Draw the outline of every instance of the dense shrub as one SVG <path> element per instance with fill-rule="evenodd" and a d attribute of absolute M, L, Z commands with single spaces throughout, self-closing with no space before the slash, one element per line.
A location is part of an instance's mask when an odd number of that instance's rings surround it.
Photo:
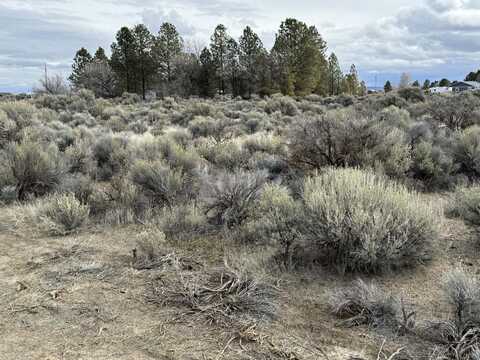
<path fill-rule="evenodd" d="M 389 181 L 370 172 L 353 169 L 345 169 L 341 170 L 327 169 L 322 175 L 306 179 L 303 196 L 305 211 L 305 235 L 309 242 L 320 250 L 320 254 L 343 271 L 352 271 L 369 272 L 397 268 L 418 263 L 427 250 L 430 240 L 436 236 L 435 219 L 432 209 L 422 203 L 418 195 L 410 192 L 403 186 Z"/>
<path fill-rule="evenodd" d="M 182 170 L 176 170 L 171 168 L 160 161 L 149 162 L 145 161 L 138 161 L 133 166 L 131 170 L 131 180 L 136 184 L 151 198 L 154 203 L 161 206 L 165 205 L 170 207 L 174 206 L 177 200 L 190 194 L 194 191 L 192 181 Z"/>
<path fill-rule="evenodd" d="M 398 95 L 407 101 L 416 102 L 422 102 L 426 99 L 421 88 L 417 87 L 406 87 L 398 90 Z"/>
<path fill-rule="evenodd" d="M 25 141 L 19 144 L 9 143 L 4 152 L 0 154 L 0 184 L 4 186 L 9 185 L 15 186 L 18 199 L 24 200 L 30 196 L 41 196 L 53 190 L 60 182 L 62 176 L 65 172 L 65 161 L 55 145 L 51 145 L 47 147 L 36 142 Z"/>
<path fill-rule="evenodd" d="M 480 175 L 480 126 L 473 126 L 456 134 L 456 141 L 453 147 L 453 154 L 455 162 L 458 164 L 460 172 L 472 178 L 478 178 Z"/>
<path fill-rule="evenodd" d="M 209 218 L 211 223 L 215 225 L 225 225 L 228 227 L 234 227 L 242 224 L 252 216 L 255 202 L 258 198 L 261 188 L 266 180 L 263 173 L 255 173 L 239 172 L 232 174 L 222 174 L 216 178 L 211 179 L 205 186 L 203 193 L 205 198 L 206 206 L 206 213 Z"/>
<path fill-rule="evenodd" d="M 458 217 L 464 220 L 466 223 L 475 227 L 480 227 L 480 186 L 478 185 L 467 187 L 458 187 L 451 197 L 451 201 L 449 206 L 447 209 L 447 214 L 454 217 Z"/>
<path fill-rule="evenodd" d="M 410 166 L 411 157 L 404 133 L 399 129 L 383 126 L 374 118 L 357 118 L 354 112 L 341 110 L 328 113 L 322 117 L 297 121 L 290 128 L 289 138 L 290 138 L 289 146 L 290 164 L 303 169 L 319 169 L 326 166 L 344 167 L 351 166 L 371 167 L 384 170 L 389 176 L 404 177 Z"/>
<path fill-rule="evenodd" d="M 89 214 L 89 209 L 87 205 L 81 204 L 74 194 L 67 194 L 69 193 L 61 195 L 59 194 L 47 199 L 47 203 L 41 208 L 39 217 L 50 233 L 57 235 L 65 235 L 71 233 L 81 227 L 87 219 Z"/>
<path fill-rule="evenodd" d="M 159 216 L 159 225 L 169 239 L 184 240 L 189 240 L 205 233 L 207 229 L 207 221 L 203 209 L 202 209 L 194 203 L 186 203 L 188 204 L 176 205 L 170 208 L 164 208 Z"/>
<path fill-rule="evenodd" d="M 126 149 L 126 142 L 121 138 L 108 135 L 98 139 L 93 148 L 93 157 L 97 164 L 96 175 L 99 180 L 110 180 L 113 176 L 118 174 L 127 167 L 129 155 Z"/>
<path fill-rule="evenodd" d="M 429 112 L 434 119 L 440 123 L 444 124 L 453 130 L 464 129 L 476 123 L 480 120 L 480 115 L 479 111 L 480 107 L 480 99 L 469 92 L 464 92 L 464 93 L 448 95 L 433 96 L 430 100 Z"/>
<path fill-rule="evenodd" d="M 257 209 L 258 213 L 257 228 L 261 231 L 260 235 L 265 237 L 269 241 L 280 247 L 282 259 L 286 268 L 289 269 L 293 268 L 292 257 L 293 247 L 297 245 L 301 237 L 301 220 L 302 208 L 300 202 L 294 200 L 290 194 L 287 188 L 277 185 L 266 185 L 261 195 Z"/>

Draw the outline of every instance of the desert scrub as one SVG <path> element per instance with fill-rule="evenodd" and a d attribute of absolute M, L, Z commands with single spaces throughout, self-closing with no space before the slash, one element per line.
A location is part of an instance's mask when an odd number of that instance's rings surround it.
<path fill-rule="evenodd" d="M 84 205 L 76 198 L 74 194 L 69 193 L 67 194 L 56 194 L 45 200 L 47 201 L 45 205 L 40 207 L 38 216 L 42 224 L 47 230 L 50 233 L 54 235 L 67 235 L 79 229 L 86 221 L 89 215 L 89 209 L 88 205 Z"/>
<path fill-rule="evenodd" d="M 318 250 L 323 257 L 342 271 L 371 272 L 394 269 L 420 262 L 428 250 L 430 241 L 436 236 L 435 218 L 433 209 L 423 203 L 419 195 L 409 191 L 403 186 L 371 172 L 357 169 L 336 169 L 328 168 L 322 175 L 305 179 L 303 198 L 305 211 L 303 232 L 307 241 Z"/>
<path fill-rule="evenodd" d="M 259 200 L 258 209 L 259 220 L 256 227 L 262 232 L 256 237 L 264 237 L 274 242 L 274 244 L 280 247 L 280 255 L 287 270 L 291 269 L 293 265 L 292 260 L 292 249 L 301 237 L 301 233 L 299 228 L 302 209 L 300 202 L 294 200 L 290 194 L 288 189 L 282 186 L 267 184 L 264 188 Z"/>
<path fill-rule="evenodd" d="M 0 153 L 0 184 L 15 186 L 18 200 L 24 200 L 31 196 L 42 196 L 53 190 L 60 182 L 62 177 L 65 172 L 65 160 L 55 145 L 45 146 L 41 143 L 26 140 L 19 144 L 15 143 L 9 143 L 4 151 Z"/>
<path fill-rule="evenodd" d="M 478 350 L 480 346 L 480 284 L 478 280 L 460 268 L 447 272 L 444 278 L 443 285 L 444 296 L 450 306 L 450 313 L 447 319 L 428 321 L 421 327 L 421 335 L 434 342 L 440 345 L 436 350 L 431 358 L 440 359 L 450 359 L 463 360 L 476 359 L 475 354 Z"/>
<path fill-rule="evenodd" d="M 458 187 L 451 197 L 450 203 L 446 210 L 446 214 L 451 217 L 457 217 L 463 219 L 468 224 L 478 229 L 480 225 L 480 186 L 479 184 L 468 187 Z"/>
<path fill-rule="evenodd" d="M 400 307 L 400 303 L 396 297 L 391 294 L 387 294 L 374 283 L 367 283 L 362 280 L 358 279 L 352 285 L 334 290 L 330 295 L 329 303 L 332 313 L 336 316 L 342 319 L 342 325 L 349 326 L 367 325 L 375 327 L 391 326 L 396 327 L 398 320 L 397 319 Z"/>

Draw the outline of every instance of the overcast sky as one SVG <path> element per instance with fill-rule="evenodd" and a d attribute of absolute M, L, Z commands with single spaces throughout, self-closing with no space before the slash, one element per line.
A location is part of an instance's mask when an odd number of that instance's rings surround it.
<path fill-rule="evenodd" d="M 316 26 L 328 44 L 329 51 L 335 51 L 345 71 L 349 69 L 351 63 L 355 63 L 362 77 L 370 86 L 381 85 L 388 79 L 397 82 L 402 71 L 410 72 L 416 80 L 445 78 L 461 79 L 470 71 L 480 68 L 480 0 L 287 0 L 175 0 L 0 0 L 0 91 L 28 91 L 43 74 L 43 67 L 46 62 L 50 71 L 68 75 L 72 58 L 78 48 L 85 46 L 93 53 L 99 45 L 108 50 L 116 32 L 122 25 L 132 25 L 142 22 L 148 25 L 152 31 L 157 32 L 160 24 L 166 21 L 174 23 L 186 40 L 198 44 L 206 45 L 215 26 L 220 23 L 227 25 L 230 35 L 238 37 L 245 26 L 249 25 L 260 34 L 266 46 L 271 47 L 280 22 L 287 17 L 294 17 Z"/>

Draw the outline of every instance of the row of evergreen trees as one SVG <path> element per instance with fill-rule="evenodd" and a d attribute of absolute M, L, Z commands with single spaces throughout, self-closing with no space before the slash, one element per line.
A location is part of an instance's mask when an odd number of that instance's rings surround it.
<path fill-rule="evenodd" d="M 183 40 L 174 25 L 167 23 L 162 24 L 157 35 L 153 35 L 145 25 L 139 24 L 131 28 L 123 27 L 116 33 L 116 40 L 111 46 L 111 58 L 106 57 L 104 49 L 99 48 L 93 57 L 84 47 L 80 49 L 74 58 L 73 71 L 69 79 L 75 88 L 88 88 L 94 91 L 97 95 L 106 97 L 128 92 L 141 94 L 145 98 L 148 91 L 153 90 L 161 95 L 198 96 L 211 97 L 217 94 L 229 94 L 236 96 L 248 97 L 253 94 L 266 95 L 279 92 L 289 95 L 301 96 L 315 93 L 321 95 L 336 95 L 342 93 L 358 95 L 366 92 L 365 84 L 360 80 L 354 64 L 347 75 L 343 74 L 336 56 L 333 52 L 327 57 L 327 45 L 316 28 L 298 20 L 289 18 L 282 22 L 271 51 L 266 50 L 259 36 L 248 25 L 244 30 L 242 36 L 237 41 L 229 35 L 225 26 L 220 24 L 215 28 L 210 45 L 197 53 L 186 48 Z"/>

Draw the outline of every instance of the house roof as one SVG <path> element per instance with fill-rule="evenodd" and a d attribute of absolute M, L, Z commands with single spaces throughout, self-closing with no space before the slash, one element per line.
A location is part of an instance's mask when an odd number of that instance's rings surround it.
<path fill-rule="evenodd" d="M 465 86 L 469 86 L 476 89 L 480 89 L 480 82 L 474 81 L 460 81 L 462 82 L 457 82 L 453 84 L 452 83 L 452 87 Z"/>

